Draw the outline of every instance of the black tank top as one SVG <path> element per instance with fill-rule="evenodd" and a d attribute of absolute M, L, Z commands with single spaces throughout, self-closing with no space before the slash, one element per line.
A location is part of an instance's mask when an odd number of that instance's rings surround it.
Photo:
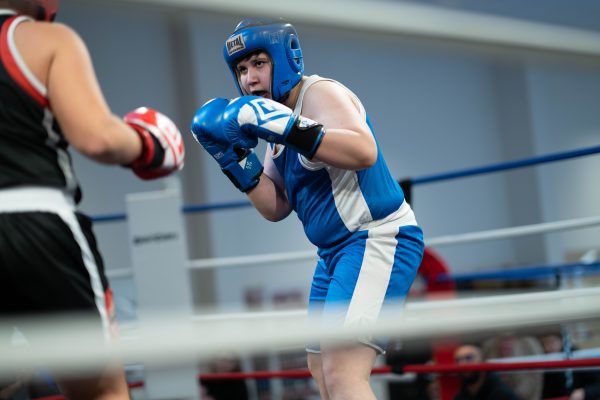
<path fill-rule="evenodd" d="M 15 45 L 13 31 L 20 22 L 32 21 L 30 17 L 16 15 L 10 10 L 0 10 L 0 169 L 0 189 L 21 186 L 33 186 L 54 187 L 65 190 L 73 196 L 76 202 L 80 201 L 81 191 L 73 170 L 71 158 L 67 151 L 68 144 L 51 110 L 47 95 L 47 90 L 25 64 Z"/>

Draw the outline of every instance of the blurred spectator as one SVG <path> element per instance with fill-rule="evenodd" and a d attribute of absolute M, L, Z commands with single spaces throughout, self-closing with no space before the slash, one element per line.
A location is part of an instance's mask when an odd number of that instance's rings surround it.
<path fill-rule="evenodd" d="M 57 385 L 49 374 L 43 370 L 32 375 L 28 374 L 24 374 L 20 375 L 10 382 L 0 382 L 0 400 L 25 400 L 43 398 L 62 397 Z"/>
<path fill-rule="evenodd" d="M 199 397 L 203 400 L 215 400 L 213 397 L 208 394 L 208 391 L 205 385 L 206 384 L 201 384 L 200 387 L 201 396 Z"/>
<path fill-rule="evenodd" d="M 569 400 L 593 400 L 600 399 L 600 373 L 596 370 L 568 370 L 566 371 L 546 371 L 543 375 L 543 398 L 553 398 L 569 396 Z M 562 334 L 557 332 L 550 332 L 540 336 L 540 340 L 543 347 L 544 352 L 548 354 L 559 353 L 563 353 L 565 349 Z M 571 351 L 577 350 L 575 346 L 571 346 Z"/>
<path fill-rule="evenodd" d="M 428 400 L 441 400 L 442 398 L 440 383 L 439 378 L 440 377 L 430 374 L 425 377 L 427 383 L 426 386 L 426 395 Z"/>
<path fill-rule="evenodd" d="M 428 393 L 428 387 L 433 377 L 426 374 L 417 374 L 414 380 L 391 380 L 388 385 L 389 400 L 433 400 Z M 403 348 L 399 340 L 391 340 L 386 353 L 386 361 L 387 365 L 391 366 L 393 373 L 400 374 L 404 373 L 403 369 L 405 365 L 431 363 L 431 355 L 429 349 L 424 348 L 419 350 Z"/>
<path fill-rule="evenodd" d="M 208 397 L 208 398 L 216 400 L 247 400 L 249 397 L 245 380 L 235 379 L 237 380 L 227 380 L 207 380 L 202 383 Z M 241 372 L 241 367 L 240 362 L 236 357 L 223 356 L 213 361 L 211 368 L 212 372 L 217 373 Z"/>
<path fill-rule="evenodd" d="M 518 400 L 517 396 L 512 389 L 505 384 L 495 372 L 475 371 L 465 371 L 460 374 L 462 384 L 459 393 L 455 396 L 454 400 Z M 463 345 L 456 349 L 454 355 L 455 363 L 460 365 L 481 363 L 483 360 L 482 350 L 478 347 L 473 345 Z"/>
<path fill-rule="evenodd" d="M 17 381 L 0 382 L 0 400 L 26 400 L 30 397 L 27 396 L 25 384 L 20 380 L 15 380 Z"/>
<path fill-rule="evenodd" d="M 512 333 L 504 333 L 493 338 L 487 340 L 483 343 L 482 348 L 483 355 L 486 360 L 492 359 L 538 355 L 544 354 L 540 341 L 535 336 L 523 336 Z M 499 374 L 500 378 L 514 391 L 521 400 L 539 400 L 542 398 L 543 380 L 543 373 L 540 371 L 526 371 L 528 372 L 504 373 Z"/>

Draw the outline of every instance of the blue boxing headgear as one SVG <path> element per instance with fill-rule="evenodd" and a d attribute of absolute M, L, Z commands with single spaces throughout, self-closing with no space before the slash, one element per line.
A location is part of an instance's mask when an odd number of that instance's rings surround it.
<path fill-rule="evenodd" d="M 270 56 L 272 64 L 272 77 L 271 88 L 273 100 L 278 101 L 284 100 L 291 90 L 302 78 L 304 71 L 304 67 L 298 34 L 291 24 L 281 19 L 260 18 L 262 19 L 246 19 L 241 21 L 226 41 L 224 48 L 224 58 L 232 73 L 239 92 L 243 95 L 247 94 L 241 88 L 236 70 L 236 64 L 252 53 L 261 50 L 266 52 Z"/>

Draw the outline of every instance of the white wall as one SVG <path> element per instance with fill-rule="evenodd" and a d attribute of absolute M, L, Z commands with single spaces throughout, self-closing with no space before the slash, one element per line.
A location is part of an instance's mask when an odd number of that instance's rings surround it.
<path fill-rule="evenodd" d="M 528 67 L 528 85 L 533 112 L 534 139 L 537 153 L 542 154 L 565 150 L 597 146 L 600 141 L 600 115 L 597 108 L 600 103 L 600 69 L 597 64 L 582 62 L 575 64 L 564 63 L 542 64 L 536 63 Z M 579 159 L 552 164 L 539 169 L 539 189 L 542 200 L 540 207 L 546 220 L 576 218 L 600 215 L 600 189 L 599 183 L 600 156 L 588 156 Z M 600 248 L 600 228 L 589 228 L 574 232 L 558 234 L 548 234 L 546 238 L 549 262 L 562 262 L 569 251 L 583 253 L 591 248 Z"/>
<path fill-rule="evenodd" d="M 111 108 L 116 114 L 121 115 L 139 106 L 150 106 L 161 110 L 169 115 L 173 114 L 175 96 L 171 60 L 163 56 L 168 52 L 169 44 L 164 22 L 161 16 L 151 12 L 139 12 L 133 17 L 129 7 L 103 7 L 99 4 L 65 1 L 60 10 L 59 20 L 68 24 L 78 31 L 88 45 L 100 85 Z M 159 181 L 140 181 L 129 171 L 123 168 L 99 165 L 72 151 L 76 171 L 84 192 L 81 208 L 91 215 L 101 215 L 125 212 L 125 197 L 127 193 L 160 189 L 164 183 Z M 130 265 L 129 250 L 124 223 L 96 224 L 96 229 L 105 258 L 110 267 L 124 268 Z"/>

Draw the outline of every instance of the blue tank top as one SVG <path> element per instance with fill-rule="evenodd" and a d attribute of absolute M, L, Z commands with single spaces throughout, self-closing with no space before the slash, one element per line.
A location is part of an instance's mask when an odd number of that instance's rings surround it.
<path fill-rule="evenodd" d="M 322 162 L 311 162 L 290 147 L 281 147 L 272 160 L 283 178 L 290 204 L 302 223 L 308 239 L 315 245 L 321 248 L 327 248 L 335 245 L 346 239 L 354 232 L 364 229 L 373 223 L 384 219 L 399 210 L 404 201 L 404 195 L 398 183 L 390 173 L 377 141 L 378 159 L 373 166 L 359 171 L 346 170 L 330 166 Z M 312 84 L 321 80 L 330 80 L 314 75 L 306 80 L 299 95 L 294 112 L 300 113 L 305 92 Z M 373 128 L 362 105 L 356 96 L 346 88 L 361 107 L 361 111 L 372 133 Z"/>

